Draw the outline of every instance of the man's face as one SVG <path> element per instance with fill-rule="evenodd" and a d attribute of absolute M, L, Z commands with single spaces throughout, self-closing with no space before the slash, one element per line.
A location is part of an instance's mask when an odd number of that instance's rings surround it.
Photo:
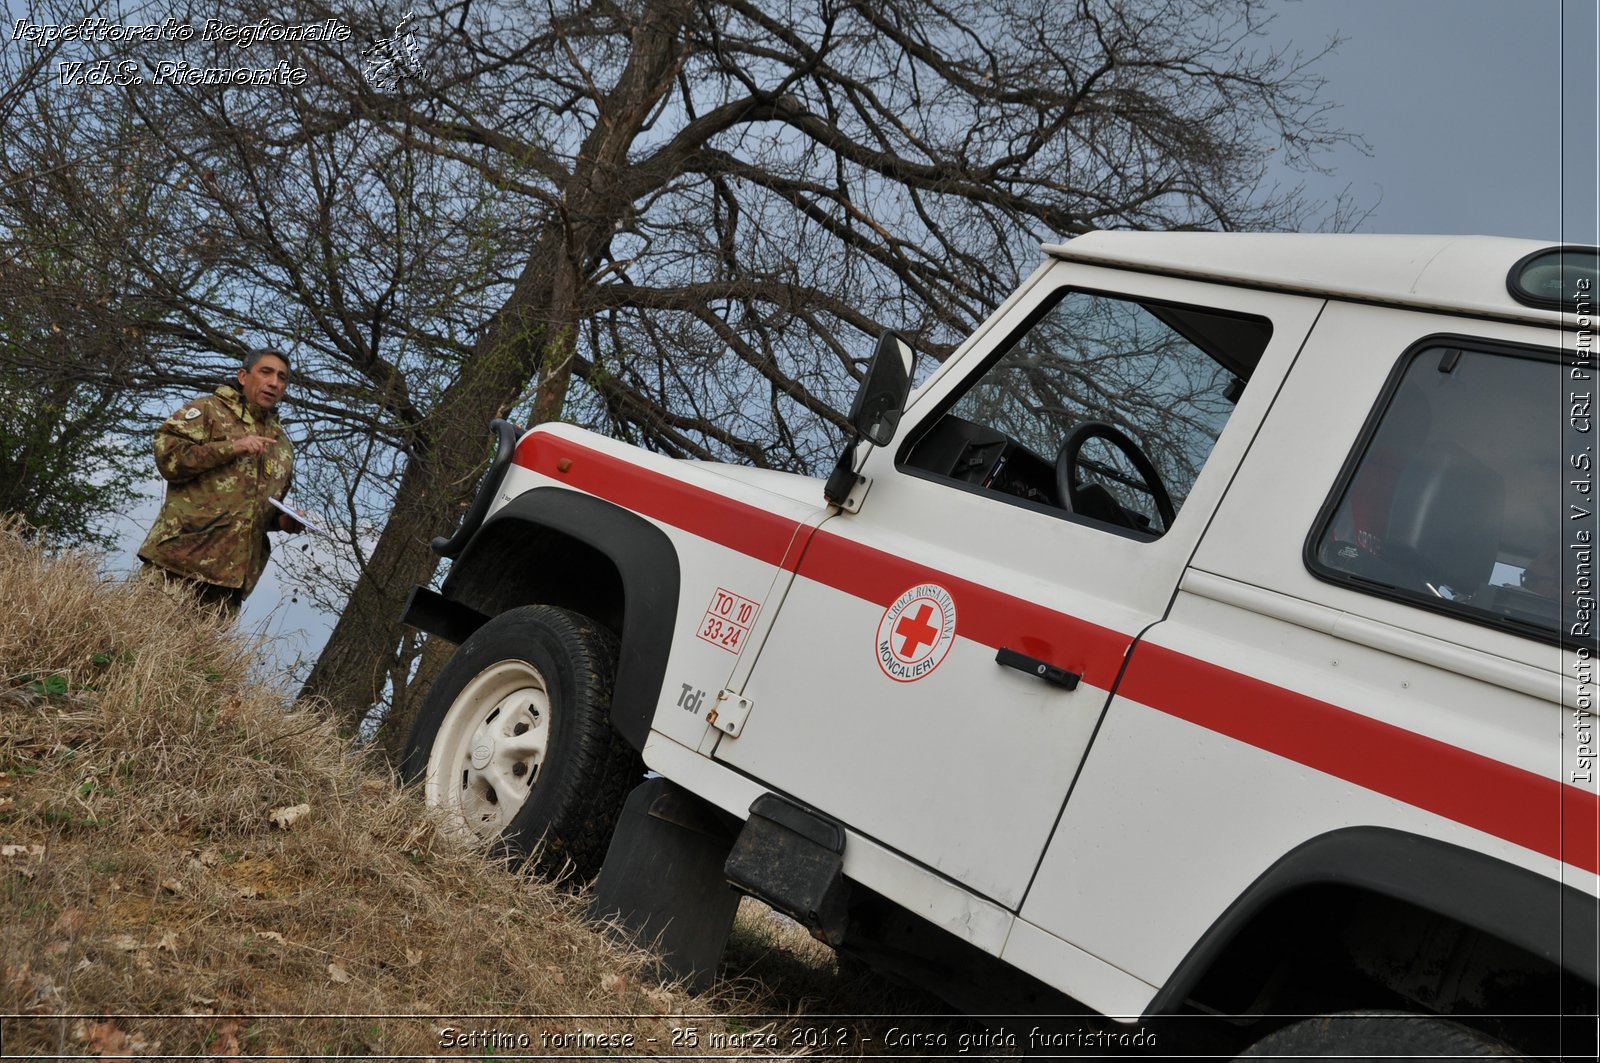
<path fill-rule="evenodd" d="M 240 389 L 247 402 L 263 409 L 272 409 L 283 397 L 287 388 L 289 377 L 288 366 L 284 360 L 268 353 L 260 357 L 250 369 L 241 369 L 238 374 Z"/>

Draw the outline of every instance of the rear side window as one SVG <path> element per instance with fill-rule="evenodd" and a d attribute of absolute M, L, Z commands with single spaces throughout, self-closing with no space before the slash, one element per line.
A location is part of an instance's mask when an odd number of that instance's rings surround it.
<path fill-rule="evenodd" d="M 1319 577 L 1549 641 L 1559 641 L 1561 628 L 1562 365 L 1558 357 L 1452 339 L 1428 340 L 1402 363 L 1377 414 L 1309 543 L 1309 565 Z"/>

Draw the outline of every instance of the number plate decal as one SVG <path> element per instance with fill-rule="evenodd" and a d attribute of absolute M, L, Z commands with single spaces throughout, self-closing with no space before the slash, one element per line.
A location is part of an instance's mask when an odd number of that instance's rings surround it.
<path fill-rule="evenodd" d="M 718 587 L 697 629 L 697 637 L 731 653 L 739 653 L 759 611 L 761 604 Z"/>

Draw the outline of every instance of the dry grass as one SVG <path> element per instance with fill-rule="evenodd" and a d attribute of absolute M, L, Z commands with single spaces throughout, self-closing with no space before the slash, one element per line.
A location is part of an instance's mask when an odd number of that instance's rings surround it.
<path fill-rule="evenodd" d="M 696 1019 L 702 1033 L 753 1028 L 752 1012 L 795 1010 L 754 971 L 697 1000 L 648 978 L 646 957 L 611 943 L 581 920 L 578 899 L 535 878 L 503 870 L 440 832 L 412 792 L 402 792 L 338 738 L 330 723 L 251 678 L 254 651 L 228 625 L 172 602 L 153 588 L 99 578 L 92 556 L 44 557 L 9 527 L 0 528 L 0 891 L 0 1034 L 6 1054 L 277 1056 L 494 1056 L 539 1051 L 578 1031 L 633 1038 L 631 1053 L 672 1054 L 677 1015 L 738 1012 L 746 1017 Z M 440 1045 L 446 1028 L 492 1031 L 499 1045 Z"/>

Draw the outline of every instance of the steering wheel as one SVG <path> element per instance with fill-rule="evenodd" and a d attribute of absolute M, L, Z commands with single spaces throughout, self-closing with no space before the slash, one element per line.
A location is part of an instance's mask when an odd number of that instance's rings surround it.
<path fill-rule="evenodd" d="M 1117 428 L 1105 422 L 1090 421 L 1079 424 L 1067 435 L 1058 452 L 1055 468 L 1058 494 L 1061 503 L 1070 511 L 1090 516 L 1099 516 L 1125 527 L 1140 530 L 1125 510 L 1102 485 L 1080 483 L 1080 452 L 1090 439 L 1102 439 L 1114 446 L 1128 458 L 1143 481 L 1143 485 L 1152 497 L 1161 520 L 1163 533 L 1170 529 L 1175 518 L 1175 507 L 1153 464 L 1133 440 Z"/>

